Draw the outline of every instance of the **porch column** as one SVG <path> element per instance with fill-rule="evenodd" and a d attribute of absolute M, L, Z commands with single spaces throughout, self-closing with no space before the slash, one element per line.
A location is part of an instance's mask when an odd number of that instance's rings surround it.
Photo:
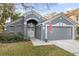
<path fill-rule="evenodd" d="M 75 27 L 73 27 L 73 39 L 77 38 L 76 37 L 75 32 Z"/>
<path fill-rule="evenodd" d="M 47 23 L 45 26 L 45 39 L 47 39 Z"/>
<path fill-rule="evenodd" d="M 24 21 L 24 39 L 26 39 L 26 29 L 27 23 L 28 22 Z"/>

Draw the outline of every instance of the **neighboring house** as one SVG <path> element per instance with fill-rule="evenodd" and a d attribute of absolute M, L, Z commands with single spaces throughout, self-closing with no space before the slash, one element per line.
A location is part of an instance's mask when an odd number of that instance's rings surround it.
<path fill-rule="evenodd" d="M 72 10 L 66 12 L 66 15 L 73 20 L 78 23 L 78 27 L 79 25 L 79 7 L 78 9 Z"/>
<path fill-rule="evenodd" d="M 24 36 L 24 38 L 28 37 L 32 38 L 36 38 L 42 40 L 48 39 L 49 40 L 62 40 L 60 39 L 64 40 L 75 39 L 75 27 L 76 23 L 72 20 L 70 18 L 66 17 L 67 16 L 63 13 L 62 12 L 58 14 L 50 19 L 46 21 L 45 22 L 45 18 L 38 14 L 36 11 L 32 10 L 33 11 L 30 11 L 23 15 L 23 17 L 18 20 L 17 20 L 6 25 L 5 26 L 5 32 L 21 32 Z M 52 25 L 52 32 L 50 32 L 50 25 L 49 25 L 51 21 Z"/>

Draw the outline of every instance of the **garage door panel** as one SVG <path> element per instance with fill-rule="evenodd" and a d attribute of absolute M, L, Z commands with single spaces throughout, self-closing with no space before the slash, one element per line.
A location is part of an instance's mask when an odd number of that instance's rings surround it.
<path fill-rule="evenodd" d="M 49 40 L 54 40 L 67 39 L 72 39 L 72 27 L 53 27 L 52 32 L 51 33 L 48 26 L 48 30 L 47 33 L 48 35 L 47 36 Z"/>

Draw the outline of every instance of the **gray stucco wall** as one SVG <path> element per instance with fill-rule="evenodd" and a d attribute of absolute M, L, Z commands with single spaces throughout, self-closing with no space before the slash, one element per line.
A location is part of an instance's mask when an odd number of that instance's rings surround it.
<path fill-rule="evenodd" d="M 63 18 L 60 17 L 58 18 L 57 18 L 51 21 L 51 22 L 53 25 L 60 22 L 64 23 L 68 25 L 74 25 L 72 23 L 62 17 Z M 50 24 L 48 23 L 50 22 L 46 23 L 46 24 Z"/>
<path fill-rule="evenodd" d="M 21 32 L 24 36 L 24 20 L 19 20 L 21 21 L 10 24 L 7 26 L 6 27 L 5 33 L 6 32 Z"/>
<path fill-rule="evenodd" d="M 35 31 L 35 38 L 40 39 L 41 39 L 41 27 L 36 26 Z"/>
<path fill-rule="evenodd" d="M 45 28 L 45 26 L 40 26 L 41 27 L 37 26 L 35 32 L 35 36 L 37 39 L 44 40 L 45 38 L 45 29 L 43 29 L 43 27 Z"/>

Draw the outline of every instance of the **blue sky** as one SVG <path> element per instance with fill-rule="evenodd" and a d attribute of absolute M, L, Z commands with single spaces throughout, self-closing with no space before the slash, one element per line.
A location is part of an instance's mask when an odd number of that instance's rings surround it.
<path fill-rule="evenodd" d="M 42 3 L 38 4 L 40 3 L 36 4 L 33 4 L 34 8 L 42 15 L 45 15 L 52 12 L 58 12 L 56 13 L 62 12 L 66 12 L 66 11 L 79 8 L 79 3 L 59 3 L 56 5 L 51 6 L 53 5 L 51 4 L 49 4 L 49 6 L 50 10 L 48 10 L 45 4 L 40 4 Z M 20 8 L 18 10 L 24 13 L 27 12 L 25 11 Z"/>

